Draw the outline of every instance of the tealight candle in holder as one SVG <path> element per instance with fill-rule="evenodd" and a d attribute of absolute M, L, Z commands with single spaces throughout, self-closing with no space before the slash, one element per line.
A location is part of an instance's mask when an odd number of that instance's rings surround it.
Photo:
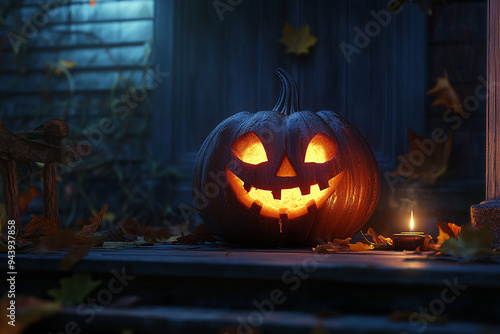
<path fill-rule="evenodd" d="M 414 227 L 413 218 L 413 210 L 411 210 L 410 228 L 410 232 L 402 232 L 398 234 L 393 234 L 394 250 L 414 250 L 423 245 L 423 242 L 425 238 L 424 232 L 413 232 L 413 225 Z"/>

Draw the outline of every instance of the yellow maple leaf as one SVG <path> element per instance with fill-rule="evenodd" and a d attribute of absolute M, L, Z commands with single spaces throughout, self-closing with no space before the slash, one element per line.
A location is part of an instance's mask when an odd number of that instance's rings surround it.
<path fill-rule="evenodd" d="M 297 30 L 292 26 L 285 22 L 283 30 L 283 34 L 282 38 L 277 41 L 283 43 L 286 47 L 286 53 L 293 53 L 297 55 L 309 53 L 309 48 L 313 46 L 317 43 L 317 38 L 310 34 L 310 26 L 307 24 L 304 25 Z"/>
<path fill-rule="evenodd" d="M 463 106 L 456 92 L 449 81 L 447 73 L 445 69 L 444 76 L 437 78 L 436 85 L 426 93 L 429 94 L 436 94 L 436 99 L 432 102 L 432 106 L 443 105 L 448 109 L 452 109 L 455 113 L 464 114 Z"/>
<path fill-rule="evenodd" d="M 357 242 L 356 244 L 349 244 L 350 250 L 354 252 L 366 251 L 370 249 L 373 249 L 373 245 L 365 244 L 361 242 Z"/>

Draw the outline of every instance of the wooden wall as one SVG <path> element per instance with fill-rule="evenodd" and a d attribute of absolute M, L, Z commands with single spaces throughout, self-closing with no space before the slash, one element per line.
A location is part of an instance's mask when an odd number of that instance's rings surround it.
<path fill-rule="evenodd" d="M 147 169 L 145 158 L 149 156 L 151 113 L 149 98 L 138 104 L 125 119 L 118 118 L 112 107 L 113 102 L 132 87 L 142 87 L 143 78 L 151 66 L 151 59 L 154 28 L 154 0 L 98 0 L 95 6 L 84 0 L 52 0 L 51 10 L 45 14 L 38 0 L 24 1 L 7 1 L 0 3 L 6 26 L 2 29 L 3 43 L 0 60 L 1 77 L 0 86 L 0 114 L 5 124 L 12 130 L 25 130 L 34 128 L 49 118 L 56 117 L 65 119 L 71 127 L 70 140 L 77 142 L 90 141 L 94 149 L 93 157 L 80 166 L 75 172 L 63 175 L 60 183 L 61 209 L 64 219 L 72 215 L 72 220 L 92 214 L 107 202 L 115 213 L 120 211 L 127 199 L 122 186 L 132 179 L 140 179 L 142 170 Z M 37 32 L 27 39 L 26 48 L 16 54 L 5 36 L 12 32 L 20 35 L 26 22 L 33 24 L 34 16 L 47 22 L 37 26 Z M 84 134 L 94 132 L 104 118 L 113 121 L 114 130 L 100 136 Z M 69 77 L 63 72 L 56 74 L 53 66 L 59 66 L 61 60 L 76 63 L 69 71 Z M 85 196 L 78 191 L 80 185 L 84 188 Z M 120 167 L 116 173 L 112 172 L 116 166 Z M 35 177 L 31 181 L 41 181 Z"/>
<path fill-rule="evenodd" d="M 370 143 L 381 168 L 385 170 L 394 168 L 397 156 L 406 150 L 408 125 L 418 131 L 423 131 L 426 94 L 426 17 L 417 6 L 404 6 L 400 13 L 391 15 L 389 24 L 372 37 L 367 45 L 351 56 L 351 62 L 347 62 L 339 45 L 344 42 L 354 46 L 358 28 L 364 32 L 369 22 L 376 22 L 371 13 L 387 10 L 387 0 L 328 1 L 318 0 L 243 1 L 231 11 L 226 11 L 222 22 L 210 1 L 173 1 L 157 2 L 157 40 L 160 55 L 157 60 L 171 71 L 171 80 L 165 94 L 157 99 L 156 106 L 162 109 L 164 115 L 155 115 L 156 153 L 183 167 L 185 174 L 183 191 L 190 192 L 193 161 L 204 139 L 217 124 L 228 116 L 243 110 L 251 111 L 268 110 L 274 106 L 280 90 L 279 82 L 272 73 L 278 67 L 282 67 L 291 73 L 298 83 L 302 109 L 317 111 L 326 109 L 338 112 L 360 129 Z M 308 55 L 297 56 L 285 53 L 285 47 L 279 42 L 285 21 L 297 28 L 305 24 L 310 24 L 312 34 L 318 38 L 318 42 Z M 160 34 L 170 29 L 173 33 Z"/>
<path fill-rule="evenodd" d="M 431 130 L 436 127 L 450 128 L 450 126 L 456 127 L 455 132 L 453 153 L 450 159 L 449 174 L 454 177 L 471 179 L 484 180 L 485 166 L 485 148 L 486 100 L 484 96 L 486 89 L 482 81 L 481 76 L 486 82 L 486 13 L 487 9 L 486 1 L 470 1 L 466 2 L 449 2 L 436 5 L 429 21 L 429 67 L 428 88 L 434 86 L 437 77 L 443 77 L 443 70 L 447 71 L 451 83 L 457 92 L 461 101 L 467 103 L 470 114 L 469 118 L 463 118 L 459 125 L 457 121 L 447 122 L 442 118 L 446 109 L 442 106 L 428 106 L 428 116 L 427 127 Z M 476 98 L 478 103 L 475 108 Z"/>

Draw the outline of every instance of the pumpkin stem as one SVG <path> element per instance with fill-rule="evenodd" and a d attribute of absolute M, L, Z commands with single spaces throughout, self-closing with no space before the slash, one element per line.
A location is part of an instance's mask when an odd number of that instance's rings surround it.
<path fill-rule="evenodd" d="M 285 115 L 289 115 L 299 110 L 299 102 L 297 88 L 296 84 L 292 77 L 283 68 L 279 68 L 275 70 L 274 74 L 281 80 L 282 86 L 281 92 L 278 101 L 274 107 L 273 110 L 281 113 Z"/>

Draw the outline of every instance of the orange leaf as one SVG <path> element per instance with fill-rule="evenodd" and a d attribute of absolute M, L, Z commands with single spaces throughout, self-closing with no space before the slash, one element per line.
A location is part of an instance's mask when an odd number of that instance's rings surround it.
<path fill-rule="evenodd" d="M 89 4 L 93 7 L 97 4 L 97 1 L 95 0 L 89 0 Z"/>
<path fill-rule="evenodd" d="M 456 92 L 449 82 L 448 75 L 445 69 L 443 77 L 438 78 L 435 86 L 426 93 L 429 94 L 436 94 L 436 99 L 433 101 L 432 106 L 443 105 L 448 109 L 450 109 L 457 113 L 464 115 L 463 106 Z"/>
<path fill-rule="evenodd" d="M 38 197 L 42 195 L 41 194 L 38 190 L 35 185 L 30 185 L 30 189 L 19 196 L 19 204 L 22 214 L 26 214 L 29 205 L 33 199 Z"/>
<path fill-rule="evenodd" d="M 443 143 L 438 143 L 431 138 L 425 138 L 416 134 L 413 130 L 409 129 L 409 152 L 404 156 L 399 165 L 390 175 L 399 175 L 410 180 L 421 180 L 430 185 L 434 185 L 439 177 L 443 176 L 447 169 L 453 145 L 453 131 L 449 132 L 446 139 Z M 423 158 L 416 163 L 412 163 L 412 156 L 422 156 Z"/>
<path fill-rule="evenodd" d="M 6 309 L 10 306 L 10 302 L 6 294 L 0 301 L 0 308 L 1 306 L 0 314 L 2 318 L 0 322 L 0 333 L 19 334 L 23 332 L 23 330 L 32 324 L 37 322 L 62 310 L 61 302 L 42 300 L 32 296 L 17 295 L 15 299 L 15 326 L 10 326 L 7 322 L 11 321 L 9 317 L 10 312 Z"/>
<path fill-rule="evenodd" d="M 454 237 L 458 238 L 460 236 L 461 232 L 461 226 L 459 226 L 453 223 L 448 223 L 449 228 L 452 230 Z"/>
<path fill-rule="evenodd" d="M 444 242 L 450 238 L 450 235 L 448 233 L 444 232 L 441 226 L 439 225 L 438 224 L 439 234 L 437 238 L 438 242 L 438 245 L 442 245 Z"/>
<path fill-rule="evenodd" d="M 108 208 L 108 204 L 106 204 L 102 209 L 98 216 L 89 220 L 91 223 L 87 225 L 85 225 L 82 229 L 76 236 L 77 239 L 79 239 L 87 237 L 93 235 L 96 231 L 102 220 L 102 219 Z"/>
<path fill-rule="evenodd" d="M 364 234 L 371 236 L 373 241 L 373 243 L 377 243 L 379 242 L 378 235 L 373 229 L 373 228 L 370 227 L 366 233 Z"/>
<path fill-rule="evenodd" d="M 42 216 L 38 216 L 32 215 L 32 219 L 24 228 L 25 232 L 23 236 L 25 238 L 31 238 L 35 237 L 52 235 L 60 231 L 60 227 L 58 219 L 53 218 L 47 218 Z"/>
<path fill-rule="evenodd" d="M 356 244 L 349 244 L 350 250 L 354 252 L 357 252 L 366 251 L 373 248 L 373 246 L 368 244 L 365 244 L 361 242 L 357 242 Z"/>

